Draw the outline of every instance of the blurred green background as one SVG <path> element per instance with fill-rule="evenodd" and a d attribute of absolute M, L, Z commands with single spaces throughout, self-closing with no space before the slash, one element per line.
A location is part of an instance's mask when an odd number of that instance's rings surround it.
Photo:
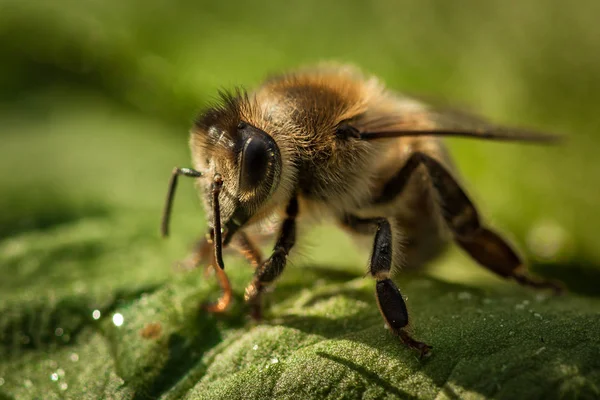
<path fill-rule="evenodd" d="M 24 379 L 28 366 L 71 340 L 52 336 L 56 324 L 83 330 L 93 309 L 117 307 L 173 282 L 190 280 L 172 271 L 173 262 L 185 255 L 193 241 L 205 228 L 202 212 L 190 182 L 182 182 L 176 201 L 171 237 L 167 242 L 158 238 L 158 223 L 171 167 L 188 165 L 187 132 L 198 109 L 215 97 L 217 89 L 241 84 L 250 89 L 271 73 L 328 59 L 352 63 L 376 75 L 397 91 L 423 94 L 472 109 L 497 121 L 565 134 L 567 141 L 556 147 L 453 140 L 449 143 L 468 188 L 488 222 L 509 235 L 531 261 L 535 272 L 564 280 L 575 295 L 596 296 L 600 293 L 600 243 L 597 237 L 600 164 L 596 155 L 600 141 L 600 23 L 600 2 L 544 0 L 509 3 L 505 1 L 356 1 L 216 2 L 181 0 L 73 0 L 41 1 L 0 0 L 0 296 L 2 352 L 9 363 L 0 366 L 0 395 L 5 384 L 7 398 L 36 386 L 37 369 Z M 306 228 L 299 251 L 282 282 L 297 291 L 314 283 L 299 272 L 303 265 L 316 265 L 358 276 L 365 270 L 367 252 L 355 249 L 351 241 L 332 227 Z M 428 269 L 425 275 L 444 282 L 517 290 L 478 267 L 458 252 L 454 252 Z M 249 272 L 239 276 L 236 291 L 241 294 Z M 7 371 L 20 362 L 18 383 Z M 246 268 L 231 256 L 226 263 Z"/>

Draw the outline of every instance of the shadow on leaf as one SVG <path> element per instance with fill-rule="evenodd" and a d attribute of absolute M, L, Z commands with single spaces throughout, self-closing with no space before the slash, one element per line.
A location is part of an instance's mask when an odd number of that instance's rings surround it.
<path fill-rule="evenodd" d="M 352 370 L 364 377 L 366 381 L 374 382 L 379 386 L 385 389 L 386 392 L 397 396 L 404 399 L 417 399 L 417 397 L 395 387 L 375 373 L 364 367 L 350 360 L 344 359 L 340 357 L 322 352 L 318 351 L 317 350 L 316 355 L 330 360 L 343 365 L 347 368 Z"/>

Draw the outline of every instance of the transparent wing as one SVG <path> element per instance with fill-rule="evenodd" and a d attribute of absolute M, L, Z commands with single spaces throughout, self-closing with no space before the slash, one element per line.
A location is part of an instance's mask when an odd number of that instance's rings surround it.
<path fill-rule="evenodd" d="M 540 132 L 525 128 L 500 125 L 473 113 L 446 107 L 432 107 L 416 100 L 408 98 L 401 98 L 396 112 L 375 113 L 371 115 L 365 115 L 355 126 L 361 139 L 372 140 L 383 138 L 409 136 L 444 136 L 467 137 L 480 139 L 530 142 L 551 143 L 560 140 L 562 136 L 554 134 Z"/>

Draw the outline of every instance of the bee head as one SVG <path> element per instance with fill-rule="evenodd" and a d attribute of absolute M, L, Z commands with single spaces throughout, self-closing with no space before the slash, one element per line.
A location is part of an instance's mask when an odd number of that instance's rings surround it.
<path fill-rule="evenodd" d="M 277 144 L 271 136 L 250 122 L 258 109 L 243 92 L 238 91 L 234 94 L 221 93 L 221 101 L 199 115 L 192 133 L 190 143 L 195 167 L 205 172 L 199 181 L 204 193 L 204 202 L 209 215 L 215 212 L 214 196 L 212 194 L 214 178 L 218 173 L 222 178 L 222 186 L 217 199 L 220 211 L 219 217 L 222 225 L 225 229 L 225 243 L 227 243 L 234 233 L 248 222 L 268 201 L 278 186 L 281 174 L 281 155 Z"/>

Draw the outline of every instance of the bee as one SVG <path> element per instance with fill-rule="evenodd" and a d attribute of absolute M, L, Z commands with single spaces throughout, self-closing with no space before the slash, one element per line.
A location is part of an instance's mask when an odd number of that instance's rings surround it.
<path fill-rule="evenodd" d="M 390 275 L 402 267 L 417 267 L 428 262 L 441 253 L 450 238 L 478 263 L 496 274 L 526 286 L 561 290 L 561 284 L 528 276 L 521 258 L 507 240 L 483 223 L 475 206 L 457 180 L 455 170 L 443 140 L 443 136 L 553 143 L 557 136 L 516 128 L 501 127 L 477 116 L 459 112 L 439 110 L 415 99 L 389 90 L 375 77 L 368 76 L 351 66 L 327 64 L 301 69 L 270 78 L 253 91 L 236 90 L 220 93 L 220 100 L 200 113 L 192 129 L 189 142 L 193 168 L 175 168 L 172 173 L 162 221 L 162 235 L 167 236 L 172 203 L 178 177 L 182 175 L 195 179 L 211 222 L 206 236 L 195 251 L 195 263 L 209 256 L 223 290 L 220 300 L 206 307 L 209 311 L 223 312 L 231 301 L 231 287 L 224 271 L 222 249 L 234 242 L 255 268 L 254 276 L 245 291 L 245 299 L 255 320 L 262 317 L 262 294 L 282 273 L 296 241 L 297 222 L 325 212 L 353 234 L 372 236 L 373 242 L 367 272 L 375 281 L 375 294 L 380 313 L 392 332 L 424 357 L 432 347 L 415 339 L 408 332 L 409 317 L 405 300 Z M 248 230 L 275 215 L 279 216 L 279 225 L 272 253 L 264 261 Z"/>

